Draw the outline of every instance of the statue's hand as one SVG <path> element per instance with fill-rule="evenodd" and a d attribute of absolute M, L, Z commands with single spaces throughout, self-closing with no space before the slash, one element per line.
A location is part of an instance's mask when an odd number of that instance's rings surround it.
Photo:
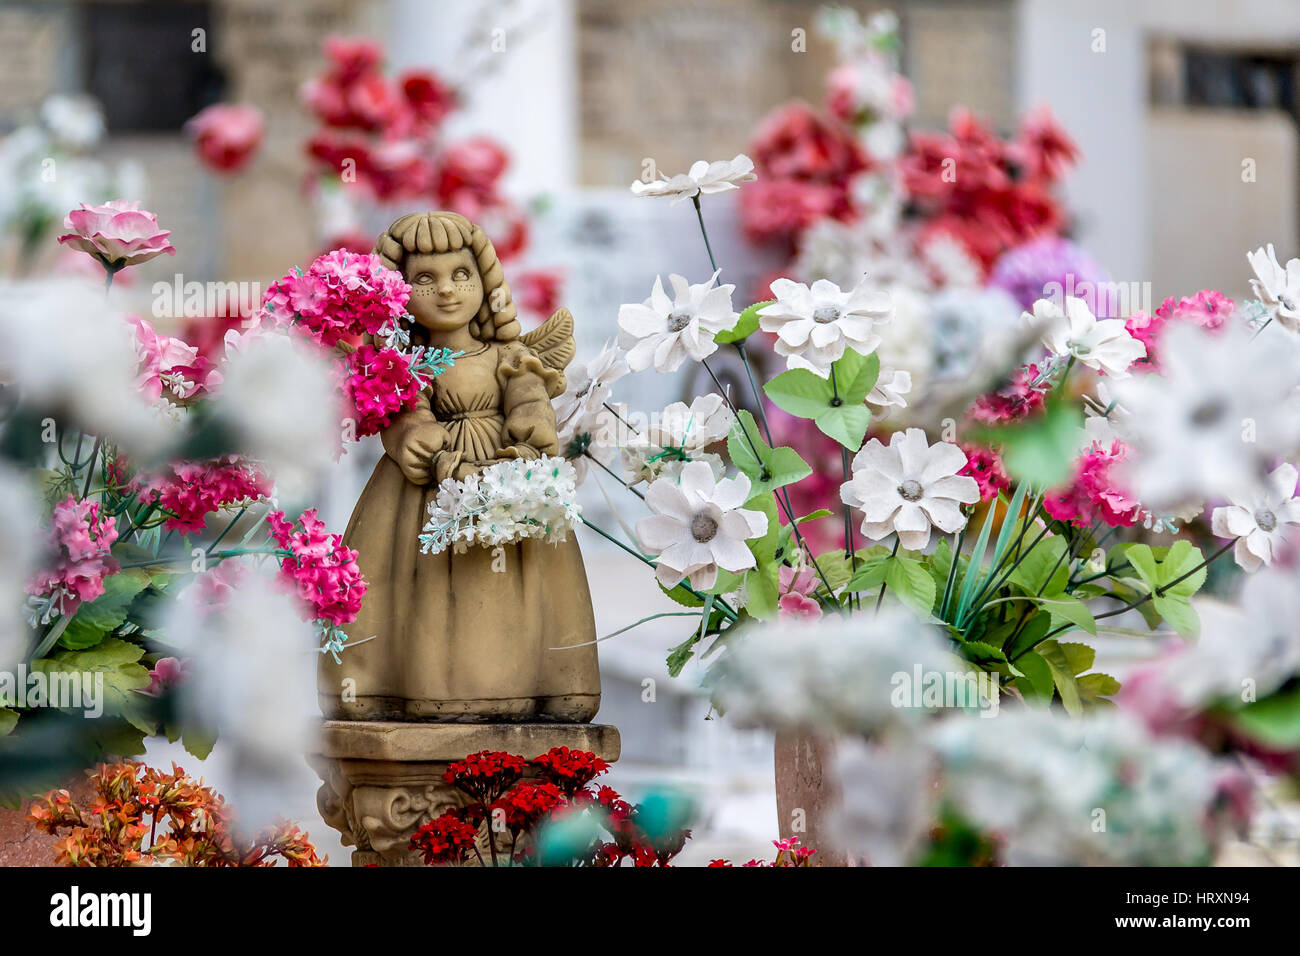
<path fill-rule="evenodd" d="M 528 445 L 524 444 L 513 444 L 503 449 L 497 450 L 496 457 L 501 460 L 512 459 L 520 459 L 531 460 L 540 457 L 540 453 L 535 449 Z"/>
<path fill-rule="evenodd" d="M 438 424 L 432 423 L 412 430 L 405 438 L 399 448 L 395 459 L 406 478 L 417 485 L 429 484 L 433 476 L 432 465 L 434 457 L 447 446 L 449 437 L 445 428 Z"/>

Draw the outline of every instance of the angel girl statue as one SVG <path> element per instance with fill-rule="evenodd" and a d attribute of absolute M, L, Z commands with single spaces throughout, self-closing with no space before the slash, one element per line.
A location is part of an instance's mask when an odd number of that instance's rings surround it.
<path fill-rule="evenodd" d="M 456 213 L 429 212 L 403 215 L 380 237 L 374 250 L 386 266 L 402 273 L 412 289 L 409 304 L 412 342 L 462 353 L 422 397 L 418 406 L 399 415 L 381 435 L 385 452 L 358 500 L 344 536 L 369 584 L 357 621 L 347 628 L 351 642 L 337 662 L 322 654 L 318 675 L 319 700 L 326 716 L 362 720 L 493 721 L 590 721 L 598 709 L 600 693 L 591 598 L 581 555 L 572 534 L 558 545 L 532 538 L 502 545 L 422 554 L 418 536 L 441 480 L 464 478 L 498 461 L 558 454 L 553 398 L 565 390 L 564 368 L 575 354 L 570 313 L 560 310 L 535 331 L 523 336 L 496 251 L 482 229 Z"/>

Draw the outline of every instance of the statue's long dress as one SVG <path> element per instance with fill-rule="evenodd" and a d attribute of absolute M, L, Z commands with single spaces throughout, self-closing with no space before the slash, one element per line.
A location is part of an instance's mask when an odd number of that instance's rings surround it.
<path fill-rule="evenodd" d="M 433 412 L 427 404 L 403 414 L 381 436 L 388 452 L 378 463 L 353 512 L 343 541 L 359 552 L 359 564 L 369 585 L 357 620 L 346 628 L 351 642 L 374 639 L 343 649 L 340 665 L 322 654 L 318 685 L 321 707 L 326 716 L 372 720 L 540 720 L 589 721 L 598 710 L 600 690 L 593 615 L 587 579 L 574 532 L 560 545 L 531 540 L 491 549 L 475 545 L 462 553 L 421 554 L 418 537 L 440 480 L 491 459 L 511 445 L 526 453 L 556 454 L 555 418 L 548 391 L 559 375 L 517 340 L 464 356 L 434 381 Z M 392 456 L 414 429 L 432 429 L 435 419 L 450 432 L 450 445 L 434 459 L 435 478 L 423 487 L 408 481 Z"/>

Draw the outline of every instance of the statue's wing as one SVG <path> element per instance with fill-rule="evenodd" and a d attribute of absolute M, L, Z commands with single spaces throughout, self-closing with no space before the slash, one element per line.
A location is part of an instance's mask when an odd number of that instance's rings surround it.
<path fill-rule="evenodd" d="M 559 391 L 564 391 L 564 383 L 563 371 L 576 355 L 577 349 L 573 334 L 573 318 L 568 309 L 560 308 L 540 326 L 520 337 L 520 341 L 538 356 L 543 364 L 561 373 L 558 379 Z"/>

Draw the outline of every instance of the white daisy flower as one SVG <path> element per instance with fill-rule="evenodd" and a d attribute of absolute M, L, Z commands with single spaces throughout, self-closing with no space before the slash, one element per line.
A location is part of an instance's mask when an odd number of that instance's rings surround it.
<path fill-rule="evenodd" d="M 704 451 L 707 447 L 726 438 L 735 420 L 723 397 L 716 392 L 696 398 L 689 407 L 680 401 L 667 406 L 647 429 L 631 437 L 623 449 L 633 484 L 677 475 L 686 462 L 707 461 L 718 478 L 725 470 L 721 457 Z"/>
<path fill-rule="evenodd" d="M 618 323 L 627 347 L 626 362 L 631 371 L 641 371 L 653 365 L 660 374 L 675 371 L 687 357 L 700 362 L 718 349 L 712 335 L 735 325 L 739 315 L 732 308 L 731 296 L 735 285 L 727 284 L 713 286 L 719 275 L 716 271 L 706 284 L 690 284 L 680 275 L 669 275 L 673 291 L 672 299 L 665 292 L 658 276 L 651 295 L 643 304 L 622 304 L 618 314 Z"/>
<path fill-rule="evenodd" d="M 828 279 L 818 279 L 810 287 L 786 278 L 780 278 L 771 283 L 770 288 L 777 301 L 758 309 L 761 330 L 777 334 L 775 351 L 786 358 L 788 368 L 804 368 L 824 378 L 829 376 L 831 366 L 849 348 L 863 355 L 872 353 L 881 343 L 881 336 L 873 331 L 873 325 L 889 321 L 893 308 L 889 294 L 880 290 L 868 288 L 865 278 L 847 293 Z"/>
<path fill-rule="evenodd" d="M 852 461 L 851 479 L 841 485 L 841 501 L 863 512 L 862 533 L 876 542 L 897 532 L 902 546 L 909 550 L 922 550 L 929 544 L 932 526 L 945 533 L 954 533 L 965 526 L 967 519 L 959 506 L 979 501 L 978 486 L 973 477 L 956 475 L 967 463 L 966 455 L 955 445 L 943 442 L 929 445 L 924 430 L 909 427 L 905 432 L 894 432 L 888 447 L 873 437 Z"/>
<path fill-rule="evenodd" d="M 701 160 L 694 163 L 687 173 L 676 175 L 668 179 L 659 178 L 649 182 L 641 180 L 634 181 L 630 188 L 634 195 L 641 197 L 671 197 L 674 204 L 684 199 L 721 192 L 738 188 L 738 184 L 756 179 L 753 161 L 745 154 L 738 154 L 731 160 L 709 162 Z"/>
<path fill-rule="evenodd" d="M 1229 504 L 1215 509 L 1212 514 L 1212 531 L 1217 537 L 1237 539 L 1234 551 L 1235 562 L 1249 573 L 1271 563 L 1295 526 L 1300 525 L 1300 500 L 1296 499 L 1297 468 L 1285 462 L 1270 474 L 1264 487 L 1245 494 L 1229 496 Z"/>
<path fill-rule="evenodd" d="M 1275 308 L 1279 323 L 1291 331 L 1300 331 L 1300 259 L 1291 258 L 1284 267 L 1279 264 L 1272 243 L 1247 254 L 1247 259 L 1256 277 L 1250 281 L 1255 294 L 1268 305 Z"/>
<path fill-rule="evenodd" d="M 1114 383 L 1114 398 L 1127 413 L 1123 418 L 1125 440 L 1134 446 L 1135 454 L 1121 466 L 1127 474 L 1120 476 L 1140 502 L 1154 510 L 1201 502 L 1256 484 L 1270 461 L 1293 454 L 1300 440 L 1300 421 L 1294 397 L 1296 350 L 1288 347 L 1291 336 L 1273 337 L 1266 347 L 1252 340 L 1250 331 L 1241 325 L 1226 326 L 1215 335 L 1186 323 L 1169 328 L 1162 339 L 1160 373 L 1131 377 Z"/>
<path fill-rule="evenodd" d="M 609 413 L 605 406 L 612 394 L 610 385 L 629 371 L 621 349 L 613 345 L 607 345 L 602 351 L 583 367 L 568 373 L 566 390 L 555 402 L 559 447 L 563 450 L 578 436 L 592 432 Z"/>
<path fill-rule="evenodd" d="M 1064 311 L 1053 300 L 1041 299 L 1034 303 L 1033 312 L 1024 314 L 1025 319 L 1043 324 L 1045 329 L 1041 342 L 1055 355 L 1070 355 L 1086 366 L 1114 378 L 1126 378 L 1130 364 L 1146 355 L 1146 346 L 1128 333 L 1122 319 L 1097 320 L 1084 300 L 1076 297 L 1066 297 Z"/>
<path fill-rule="evenodd" d="M 907 402 L 904 397 L 912 390 L 912 378 L 910 372 L 881 366 L 876 382 L 866 398 L 866 403 L 883 408 L 888 406 L 907 407 Z"/>
<path fill-rule="evenodd" d="M 715 585 L 719 568 L 735 573 L 757 566 L 754 555 L 746 545 L 746 540 L 762 536 L 767 530 L 767 516 L 761 512 L 740 507 L 750 498 L 750 480 L 743 474 L 716 482 L 709 465 L 703 462 L 691 462 L 684 465 L 678 479 L 662 478 L 648 485 L 645 501 L 654 514 L 638 521 L 635 530 L 642 547 L 657 558 L 656 577 L 665 588 L 672 588 L 686 577 L 695 589 L 708 589 Z"/>

